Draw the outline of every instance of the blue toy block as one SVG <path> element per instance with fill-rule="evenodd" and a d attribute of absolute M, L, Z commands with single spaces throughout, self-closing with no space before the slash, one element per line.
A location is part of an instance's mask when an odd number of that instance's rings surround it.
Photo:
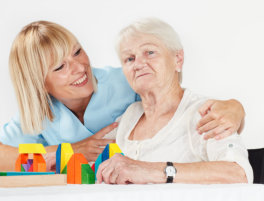
<path fill-rule="evenodd" d="M 59 145 L 56 152 L 56 174 L 60 174 L 60 168 L 61 170 L 60 164 L 61 166 L 61 144 L 59 144 Z"/>
<path fill-rule="evenodd" d="M 0 176 L 22 176 L 37 175 L 52 175 L 56 173 L 53 172 L 0 172 Z"/>
<path fill-rule="evenodd" d="M 109 145 L 108 143 L 102 153 L 102 162 L 103 162 L 108 159 L 109 159 Z"/>
<path fill-rule="evenodd" d="M 95 180 L 97 180 L 96 177 L 97 171 L 99 166 L 102 162 L 102 152 L 98 157 L 96 161 L 95 162 Z"/>

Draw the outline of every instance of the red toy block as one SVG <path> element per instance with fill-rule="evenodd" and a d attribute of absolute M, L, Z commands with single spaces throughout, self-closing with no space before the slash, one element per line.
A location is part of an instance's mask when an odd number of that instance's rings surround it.
<path fill-rule="evenodd" d="M 91 167 L 94 172 L 95 172 L 95 162 Z"/>

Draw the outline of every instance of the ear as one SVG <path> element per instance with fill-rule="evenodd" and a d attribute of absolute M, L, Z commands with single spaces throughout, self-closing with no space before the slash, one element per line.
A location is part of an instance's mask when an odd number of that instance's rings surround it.
<path fill-rule="evenodd" d="M 181 72 L 182 70 L 182 68 L 184 60 L 184 51 L 182 50 L 177 50 L 175 53 L 175 69 L 177 72 Z"/>

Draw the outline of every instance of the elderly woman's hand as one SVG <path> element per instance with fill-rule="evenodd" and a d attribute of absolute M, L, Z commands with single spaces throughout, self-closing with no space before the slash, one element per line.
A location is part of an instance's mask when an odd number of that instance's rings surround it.
<path fill-rule="evenodd" d="M 105 161 L 99 166 L 96 177 L 97 177 L 97 182 L 99 183 L 103 182 L 107 184 L 128 184 L 135 183 L 140 184 L 151 183 L 153 182 L 153 178 L 155 178 L 155 168 L 152 163 L 134 160 L 120 154 L 115 154 L 113 157 Z M 156 171 L 158 173 L 163 172 L 161 171 Z"/>
<path fill-rule="evenodd" d="M 202 117 L 202 119 L 198 122 L 197 127 L 198 132 L 201 134 L 206 132 L 204 139 L 214 138 L 218 140 L 229 136 L 237 131 L 238 133 L 242 130 L 244 118 L 245 114 L 244 109 L 240 102 L 233 99 L 225 101 L 215 100 L 209 100 L 201 107 L 199 111 Z"/>

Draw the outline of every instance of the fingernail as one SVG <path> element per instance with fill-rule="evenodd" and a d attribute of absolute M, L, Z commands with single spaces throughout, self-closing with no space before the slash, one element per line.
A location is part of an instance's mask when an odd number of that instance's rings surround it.
<path fill-rule="evenodd" d="M 215 139 L 218 140 L 220 139 L 220 136 L 215 136 Z"/>

